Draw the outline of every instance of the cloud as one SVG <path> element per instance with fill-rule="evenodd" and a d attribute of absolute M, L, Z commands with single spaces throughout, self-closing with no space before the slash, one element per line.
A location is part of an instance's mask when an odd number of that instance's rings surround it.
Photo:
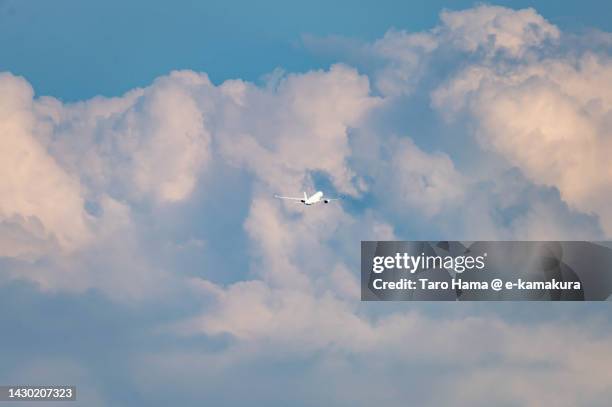
<path fill-rule="evenodd" d="M 431 91 L 432 106 L 446 118 L 457 117 L 459 111 L 464 111 L 475 124 L 475 138 L 485 150 L 495 152 L 522 170 L 529 180 L 539 185 L 552 186 L 559 189 L 562 198 L 572 209 L 598 216 L 605 234 L 609 236 L 612 232 L 612 214 L 609 209 L 608 198 L 612 190 L 612 172 L 605 162 L 612 151 L 610 114 L 611 108 L 610 94 L 602 84 L 612 82 L 612 66 L 606 52 L 563 48 L 560 44 L 561 34 L 558 28 L 549 23 L 532 9 L 516 11 L 501 7 L 481 6 L 458 12 L 444 11 L 441 15 L 441 24 L 426 34 L 390 33 L 382 41 L 398 48 L 397 55 L 413 52 L 414 46 L 407 41 L 401 42 L 396 39 L 413 35 L 426 35 L 430 43 L 444 44 L 443 48 L 430 47 L 428 57 L 430 67 L 440 58 L 435 53 L 449 53 L 448 47 L 471 54 L 471 61 L 456 72 L 452 73 Z M 423 76 L 409 66 L 402 65 L 405 76 L 409 72 Z M 390 56 L 389 67 L 397 63 Z M 395 81 L 398 88 L 402 88 L 402 81 Z"/>
<path fill-rule="evenodd" d="M 371 73 L 378 91 L 385 97 L 382 109 L 390 112 L 416 108 L 430 98 L 433 120 L 441 116 L 447 120 L 446 127 L 430 127 L 436 132 L 445 131 L 444 136 L 407 132 L 418 148 L 431 143 L 427 138 L 435 137 L 437 154 L 447 154 L 457 175 L 447 177 L 457 196 L 465 195 L 473 184 L 457 181 L 460 174 L 478 181 L 500 182 L 493 177 L 517 167 L 534 185 L 558 189 L 562 201 L 573 211 L 597 217 L 606 237 L 612 233 L 612 217 L 608 203 L 612 182 L 612 174 L 605 162 L 611 151 L 610 92 L 602 85 L 612 82 L 609 53 L 604 35 L 563 33 L 533 9 L 514 10 L 503 7 L 483 5 L 466 10 L 441 12 L 439 24 L 430 30 L 417 33 L 391 29 L 380 39 L 371 43 L 357 44 L 330 39 L 338 47 L 360 48 L 361 52 L 355 62 Z M 369 145 L 389 144 L 390 137 L 377 134 Z M 522 232 L 517 229 L 515 237 L 530 235 L 536 228 Z M 308 41 L 311 47 L 323 46 L 326 40 Z M 461 139 L 464 144 L 459 152 L 451 150 L 462 143 L 453 139 Z M 397 132 L 379 125 L 377 131 Z M 454 133 L 468 133 L 464 140 Z M 415 195 L 418 200 L 426 195 Z M 464 173 L 469 166 L 471 174 Z"/>
<path fill-rule="evenodd" d="M 439 25 L 426 32 L 389 31 L 383 38 L 365 46 L 361 57 L 376 59 L 383 67 L 370 74 L 383 97 L 373 96 L 369 77 L 344 64 L 301 74 L 275 73 L 261 86 L 237 79 L 214 86 L 205 74 L 179 70 L 117 98 L 101 98 L 66 104 L 49 96 L 36 98 L 25 80 L 4 74 L 3 110 L 12 139 L 4 137 L 6 163 L 19 159 L 16 151 L 27 151 L 32 168 L 22 173 L 25 178 L 4 187 L 11 199 L 3 199 L 1 234 L 3 257 L 18 259 L 19 266 L 7 272 L 13 278 L 28 278 L 49 289 L 98 287 L 113 293 L 132 257 L 138 265 L 123 276 L 135 286 L 150 273 L 152 287 L 165 284 L 177 263 L 163 257 L 182 244 L 164 235 L 171 229 L 153 228 L 153 224 L 168 225 L 188 205 L 205 205 L 222 192 L 209 189 L 210 178 L 220 178 L 230 166 L 243 181 L 237 194 L 250 201 L 243 222 L 249 272 L 271 285 L 319 289 L 319 276 L 331 266 L 334 276 L 346 275 L 354 250 L 346 247 L 352 229 L 371 237 L 377 225 L 385 236 L 396 236 L 395 222 L 410 224 L 413 228 L 464 237 L 531 238 L 573 235 L 602 236 L 590 217 L 598 216 L 605 233 L 609 234 L 607 199 L 610 177 L 603 158 L 608 151 L 609 97 L 599 84 L 608 81 L 608 59 L 591 51 L 572 59 L 556 48 L 561 32 L 531 9 L 517 11 L 499 7 L 481 6 L 460 12 L 443 11 Z M 400 112 L 407 98 L 420 92 L 430 95 L 435 112 L 449 119 L 476 123 L 471 140 L 475 154 L 491 151 L 504 157 L 493 167 L 476 155 L 471 172 L 445 145 L 431 147 L 405 122 L 400 129 L 376 121 L 376 116 L 394 109 Z M 296 194 L 312 189 L 322 176 L 335 191 L 357 198 L 373 193 L 395 203 L 375 201 L 369 210 L 350 213 L 336 205 L 314 213 L 268 200 L 272 193 Z M 57 270 L 95 269 L 105 250 L 112 254 L 103 271 L 62 274 L 68 278 L 54 278 Z M 430 72 L 441 59 L 470 56 L 459 69 Z M 515 187 L 505 175 L 515 167 L 524 175 Z M 183 241 L 215 239 L 204 231 L 182 237 Z M 124 249 L 112 242 L 119 236 L 126 236 Z M 548 192 L 547 187 L 559 188 L 560 198 Z M 564 220 L 553 221 L 552 212 Z M 310 257 L 319 252 L 318 262 Z"/>
<path fill-rule="evenodd" d="M 474 8 L 461 11 L 443 11 L 440 16 L 442 24 L 435 30 L 445 39 L 450 40 L 453 46 L 464 51 L 472 53 L 482 50 L 488 58 L 498 52 L 505 53 L 514 58 L 522 58 L 530 49 L 541 47 L 546 41 L 559 39 L 560 35 L 559 29 L 548 22 L 532 8 L 517 10 L 496 6 L 481 5 Z"/>
<path fill-rule="evenodd" d="M 212 86 L 206 77 L 190 72 L 180 72 L 159 80 L 149 89 L 145 90 L 141 100 L 137 101 L 133 108 L 118 119 L 116 138 L 119 144 L 126 143 L 127 152 L 134 148 L 130 171 L 137 189 L 142 193 L 149 193 L 159 200 L 172 202 L 184 199 L 193 191 L 199 173 L 209 153 L 210 133 L 206 126 L 208 120 L 203 113 L 193 94 L 200 88 L 206 88 Z"/>
<path fill-rule="evenodd" d="M 586 54 L 577 58 L 565 57 L 543 60 L 511 67 L 490 67 L 479 65 L 467 68 L 435 91 L 432 96 L 434 106 L 442 111 L 456 112 L 462 108 L 477 125 L 476 139 L 486 149 L 499 154 L 522 170 L 529 179 L 535 183 L 559 188 L 562 199 L 574 209 L 599 216 L 601 224 L 607 235 L 612 234 L 612 215 L 609 204 L 609 197 L 612 192 L 612 174 L 606 160 L 612 151 L 610 112 L 612 112 L 612 102 L 609 94 L 600 84 L 612 82 L 612 67 L 608 57 Z"/>
<path fill-rule="evenodd" d="M 459 206 L 463 205 L 464 194 L 468 186 L 468 180 L 455 169 L 453 162 L 447 155 L 439 152 L 431 154 L 423 151 L 409 139 L 403 139 L 395 144 L 389 172 L 391 174 L 390 181 L 379 193 L 391 193 L 396 199 L 396 204 L 405 208 L 414 209 L 425 216 L 430 217 L 443 211 L 448 207 Z"/>
<path fill-rule="evenodd" d="M 390 30 L 382 38 L 371 45 L 371 54 L 378 58 L 382 58 L 385 62 L 385 66 L 376 73 L 376 87 L 384 96 L 399 96 L 413 92 L 419 82 L 426 73 L 430 54 L 440 46 L 440 42 L 436 35 L 431 33 L 409 33 L 402 31 Z"/>
<path fill-rule="evenodd" d="M 135 350 L 134 372 L 144 389 L 159 380 L 197 393 L 202 385 L 234 383 L 226 378 L 247 373 L 245 382 L 265 385 L 269 394 L 255 393 L 265 401 L 275 397 L 271 389 L 279 378 L 274 362 L 311 361 L 300 380 L 283 380 L 301 394 L 321 383 L 331 388 L 320 404 L 396 403 L 417 397 L 418 405 L 529 404 L 533 399 L 566 406 L 609 399 L 609 325 L 560 319 L 545 323 L 512 322 L 476 307 L 466 310 L 443 308 L 441 318 L 421 310 L 403 312 L 400 305 L 376 308 L 359 303 L 359 241 L 427 237 L 481 239 L 596 238 L 612 234 L 612 215 L 608 204 L 612 182 L 607 159 L 610 154 L 610 58 L 595 50 L 563 49 L 563 34 L 532 9 L 516 11 L 500 7 L 480 6 L 460 12 L 443 11 L 439 25 L 426 32 L 391 31 L 371 44 L 346 43 L 359 49 L 354 56 L 373 59 L 357 69 L 344 64 L 299 74 L 275 71 L 262 86 L 238 79 L 214 85 L 205 74 L 178 70 L 121 96 L 66 103 L 51 97 L 36 97 L 27 80 L 8 74 L 0 75 L 0 169 L 9 176 L 0 179 L 0 252 L 3 280 L 26 280 L 55 295 L 101 291 L 105 300 L 123 303 L 192 301 L 203 306 L 154 321 L 152 331 L 169 335 L 175 348 Z M 342 203 L 309 208 L 272 199 L 274 193 L 297 194 L 323 184 L 326 193 L 344 194 Z M 431 110 L 408 116 L 409 103 L 430 103 Z M 419 390 L 437 380 L 445 390 L 431 394 Z M 266 372 L 246 366 L 255 360 Z M 368 370 L 368 381 L 354 373 Z M 441 126 L 423 122 L 447 119 Z M 212 256 L 213 247 L 222 247 L 223 253 Z M 236 405 L 246 402 L 233 392 Z M 212 350 L 196 349 L 204 341 Z"/>
<path fill-rule="evenodd" d="M 182 358 L 181 370 L 199 371 L 204 361 L 206 366 L 217 366 L 229 376 L 245 370 L 244 361 L 266 365 L 262 360 L 309 360 L 316 368 L 317 375 L 347 388 L 328 396 L 331 404 L 341 404 L 344 397 L 352 396 L 354 405 L 368 405 L 371 397 L 382 397 L 381 389 L 398 389 L 388 401 L 392 405 L 404 405 L 406 398 L 417 399 L 420 405 L 488 405 L 492 402 L 503 405 L 538 405 L 542 400 L 564 406 L 583 404 L 603 405 L 609 396 L 610 380 L 606 373 L 610 362 L 606 350 L 612 341 L 609 330 L 597 324 L 562 321 L 539 321 L 534 324 L 510 323 L 493 316 L 479 316 L 429 317 L 419 312 L 398 312 L 374 319 L 360 315 L 353 306 L 327 295 L 315 299 L 298 291 L 271 290 L 260 282 L 238 283 L 220 295 L 220 306 L 200 319 L 190 321 L 188 327 L 212 335 L 230 334 L 236 339 L 228 348 L 213 356 L 204 352 L 195 352 Z M 176 355 L 157 355 L 148 369 L 159 370 L 173 359 Z M 350 372 L 364 370 L 370 371 L 368 382 L 356 387 L 357 380 Z M 316 380 L 307 373 L 313 368 L 308 366 L 299 376 L 309 389 L 316 385 Z M 434 381 L 440 392 L 419 392 L 421 386 L 429 388 Z M 189 388 L 198 385 L 181 382 L 181 386 Z M 411 370 L 397 366 L 412 366 Z"/>
<path fill-rule="evenodd" d="M 380 103 L 379 99 L 370 95 L 369 80 L 352 68 L 342 65 L 334 65 L 327 71 L 315 71 L 298 75 L 292 74 L 283 78 L 273 87 L 262 88 L 240 81 L 229 81 L 220 86 L 220 90 L 227 99 L 223 107 L 222 120 L 217 123 L 216 134 L 221 153 L 231 162 L 247 168 L 269 187 L 282 191 L 293 191 L 297 186 L 309 184 L 305 178 L 308 172 L 321 171 L 328 175 L 336 189 L 347 194 L 358 194 L 353 179 L 355 175 L 345 162 L 351 153 L 348 140 L 348 131 L 362 122 L 369 111 Z"/>
<path fill-rule="evenodd" d="M 351 153 L 348 138 L 349 128 L 357 125 L 381 101 L 369 94 L 369 80 L 352 69 L 342 65 L 335 65 L 328 70 L 288 75 L 262 87 L 238 80 L 214 86 L 203 73 L 178 71 L 157 79 L 148 87 L 133 90 L 118 98 L 97 98 L 67 105 L 51 97 L 33 98 L 33 92 L 27 81 L 8 75 L 3 76 L 5 125 L 11 138 L 5 136 L 4 163 L 20 177 L 5 178 L 6 199 L 2 200 L 1 254 L 6 258 L 28 259 L 37 263 L 19 262 L 5 273 L 12 278 L 26 278 L 46 289 L 82 290 L 94 287 L 108 292 L 113 297 L 132 296 L 143 288 L 164 286 L 168 273 L 148 259 L 150 251 L 167 253 L 166 247 L 179 247 L 165 241 L 165 236 L 155 239 L 145 237 L 154 230 L 151 226 L 193 198 L 198 183 L 207 171 L 216 171 L 228 165 L 255 176 L 255 185 L 270 196 L 274 193 L 312 188 L 312 172 L 324 173 L 340 192 L 358 194 L 360 184 L 346 162 Z M 265 219 L 266 201 L 254 201 L 254 219 L 246 223 L 250 236 L 258 235 L 258 219 Z M 196 199 L 216 199 L 214 190 Z M 56 244 L 73 251 L 65 254 L 57 253 Z M 273 250 L 272 240 L 260 249 Z M 275 269 L 280 270 L 287 264 L 280 261 Z M 288 271 L 276 275 L 291 278 Z M 236 197 L 249 191 L 234 191 Z M 123 244 L 115 243 L 120 236 Z"/>
<path fill-rule="evenodd" d="M 29 258 L 39 254 L 48 246 L 61 250 L 72 251 L 87 242 L 91 237 L 88 227 L 90 220 L 83 207 L 82 189 L 77 178 L 65 171 L 52 156 L 48 154 L 44 145 L 39 142 L 36 137 L 49 137 L 49 128 L 42 123 L 38 123 L 32 111 L 33 103 L 33 90 L 26 80 L 3 72 L 0 77 L 0 169 L 3 175 L 0 180 L 0 227 L 3 231 L 1 240 L 0 255 L 12 257 Z"/>
<path fill-rule="evenodd" d="M 367 341 L 371 333 L 368 324 L 353 313 L 349 303 L 336 299 L 333 295 L 313 296 L 308 291 L 294 290 L 289 288 L 273 289 L 261 281 L 239 282 L 224 290 L 219 292 L 218 305 L 213 312 L 207 313 L 199 318 L 187 322 L 183 327 L 187 332 L 200 332 L 212 335 L 228 333 L 243 341 L 272 341 L 300 352 L 310 349 L 314 350 L 331 346 L 340 346 L 347 345 L 353 341 Z M 345 338 L 346 342 L 338 340 L 338 336 Z M 251 311 L 247 314 L 243 313 L 245 308 Z"/>
<path fill-rule="evenodd" d="M 52 123 L 54 133 L 49 147 L 53 154 L 91 189 L 91 195 L 107 193 L 117 198 L 132 200 L 151 199 L 160 203 L 170 203 L 186 199 L 193 191 L 198 177 L 209 155 L 210 133 L 205 111 L 195 96 L 215 91 L 207 76 L 187 71 L 181 71 L 159 78 L 149 87 L 132 91 L 119 98 L 96 98 L 80 103 L 64 105 L 54 100 L 40 100 L 47 108 L 39 108 L 41 119 Z"/>
<path fill-rule="evenodd" d="M 382 38 L 370 43 L 363 44 L 349 38 L 334 36 L 323 38 L 304 36 L 303 41 L 307 48 L 320 53 L 334 53 L 334 57 L 344 58 L 372 72 L 376 89 L 384 96 L 398 97 L 414 93 L 421 82 L 429 77 L 431 72 L 444 71 L 458 56 L 469 60 L 475 57 L 494 62 L 505 59 L 528 59 L 559 43 L 561 32 L 557 27 L 547 21 L 532 8 L 517 10 L 499 6 L 481 5 L 465 10 L 458 11 L 444 10 L 440 13 L 440 23 L 432 29 L 421 32 L 410 32 L 405 30 L 389 29 Z"/>

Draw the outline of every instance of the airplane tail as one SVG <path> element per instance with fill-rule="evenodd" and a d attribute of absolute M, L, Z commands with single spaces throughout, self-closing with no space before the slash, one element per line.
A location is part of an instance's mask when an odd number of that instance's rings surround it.
<path fill-rule="evenodd" d="M 308 198 L 307 193 L 305 192 L 303 192 L 304 196 L 304 200 L 307 200 Z"/>

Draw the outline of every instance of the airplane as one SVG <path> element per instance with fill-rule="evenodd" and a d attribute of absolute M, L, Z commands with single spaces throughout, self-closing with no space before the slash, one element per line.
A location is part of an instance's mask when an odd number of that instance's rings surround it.
<path fill-rule="evenodd" d="M 309 206 L 318 203 L 323 202 L 326 204 L 332 201 L 338 200 L 341 198 L 323 198 L 323 192 L 319 191 L 309 197 L 306 192 L 302 193 L 304 194 L 303 198 L 292 197 L 288 197 L 275 195 L 275 198 L 299 201 L 304 204 Z"/>

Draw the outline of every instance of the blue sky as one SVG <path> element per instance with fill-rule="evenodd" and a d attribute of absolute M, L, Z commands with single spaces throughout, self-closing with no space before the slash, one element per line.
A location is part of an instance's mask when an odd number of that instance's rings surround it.
<path fill-rule="evenodd" d="M 339 35 L 362 40 L 373 40 L 381 36 L 391 27 L 413 31 L 425 30 L 435 25 L 442 8 L 459 10 L 479 3 L 471 1 L 431 1 L 418 3 L 385 0 L 381 1 L 326 1 L 292 2 L 267 0 L 255 3 L 242 1 L 209 2 L 180 0 L 170 4 L 162 1 L 124 1 L 111 0 L 99 3 L 68 0 L 49 2 L 30 0 L 4 0 L 0 5 L 0 69 L 26 76 L 39 94 L 53 95 L 64 100 L 79 100 L 97 95 L 116 96 L 136 86 L 145 86 L 158 76 L 175 69 L 190 69 L 207 72 L 216 83 L 232 78 L 255 80 L 279 66 L 292 72 L 328 66 L 335 58 L 313 55 L 303 47 L 301 37 L 308 34 L 318 36 Z M 611 31 L 610 5 L 607 1 L 590 0 L 577 2 L 539 1 L 502 1 L 494 3 L 515 8 L 535 7 L 551 22 L 563 28 L 583 29 L 588 27 Z"/>
<path fill-rule="evenodd" d="M 608 163 L 612 148 L 612 40 L 609 5 L 604 2 L 500 2 L 497 6 L 468 2 L 236 2 L 56 2 L 0 0 L 0 257 L 0 383 L 64 383 L 78 385 L 78 406 L 228 405 L 299 406 L 422 405 L 606 405 L 611 398 L 612 328 L 608 303 L 472 303 L 468 304 L 364 303 L 359 302 L 359 241 L 381 239 L 609 240 L 612 236 L 612 178 Z M 271 198 L 277 193 L 295 195 L 318 189 L 344 198 L 340 204 L 307 209 Z"/>

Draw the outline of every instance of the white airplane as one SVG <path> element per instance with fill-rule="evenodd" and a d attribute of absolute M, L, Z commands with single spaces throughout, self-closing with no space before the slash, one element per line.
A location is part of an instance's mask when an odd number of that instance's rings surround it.
<path fill-rule="evenodd" d="M 338 200 L 341 198 L 323 198 L 323 192 L 319 191 L 308 197 L 305 191 L 303 198 L 293 197 L 288 197 L 275 195 L 275 198 L 299 201 L 306 205 L 311 205 L 322 202 L 326 203 L 326 204 L 332 201 Z"/>

